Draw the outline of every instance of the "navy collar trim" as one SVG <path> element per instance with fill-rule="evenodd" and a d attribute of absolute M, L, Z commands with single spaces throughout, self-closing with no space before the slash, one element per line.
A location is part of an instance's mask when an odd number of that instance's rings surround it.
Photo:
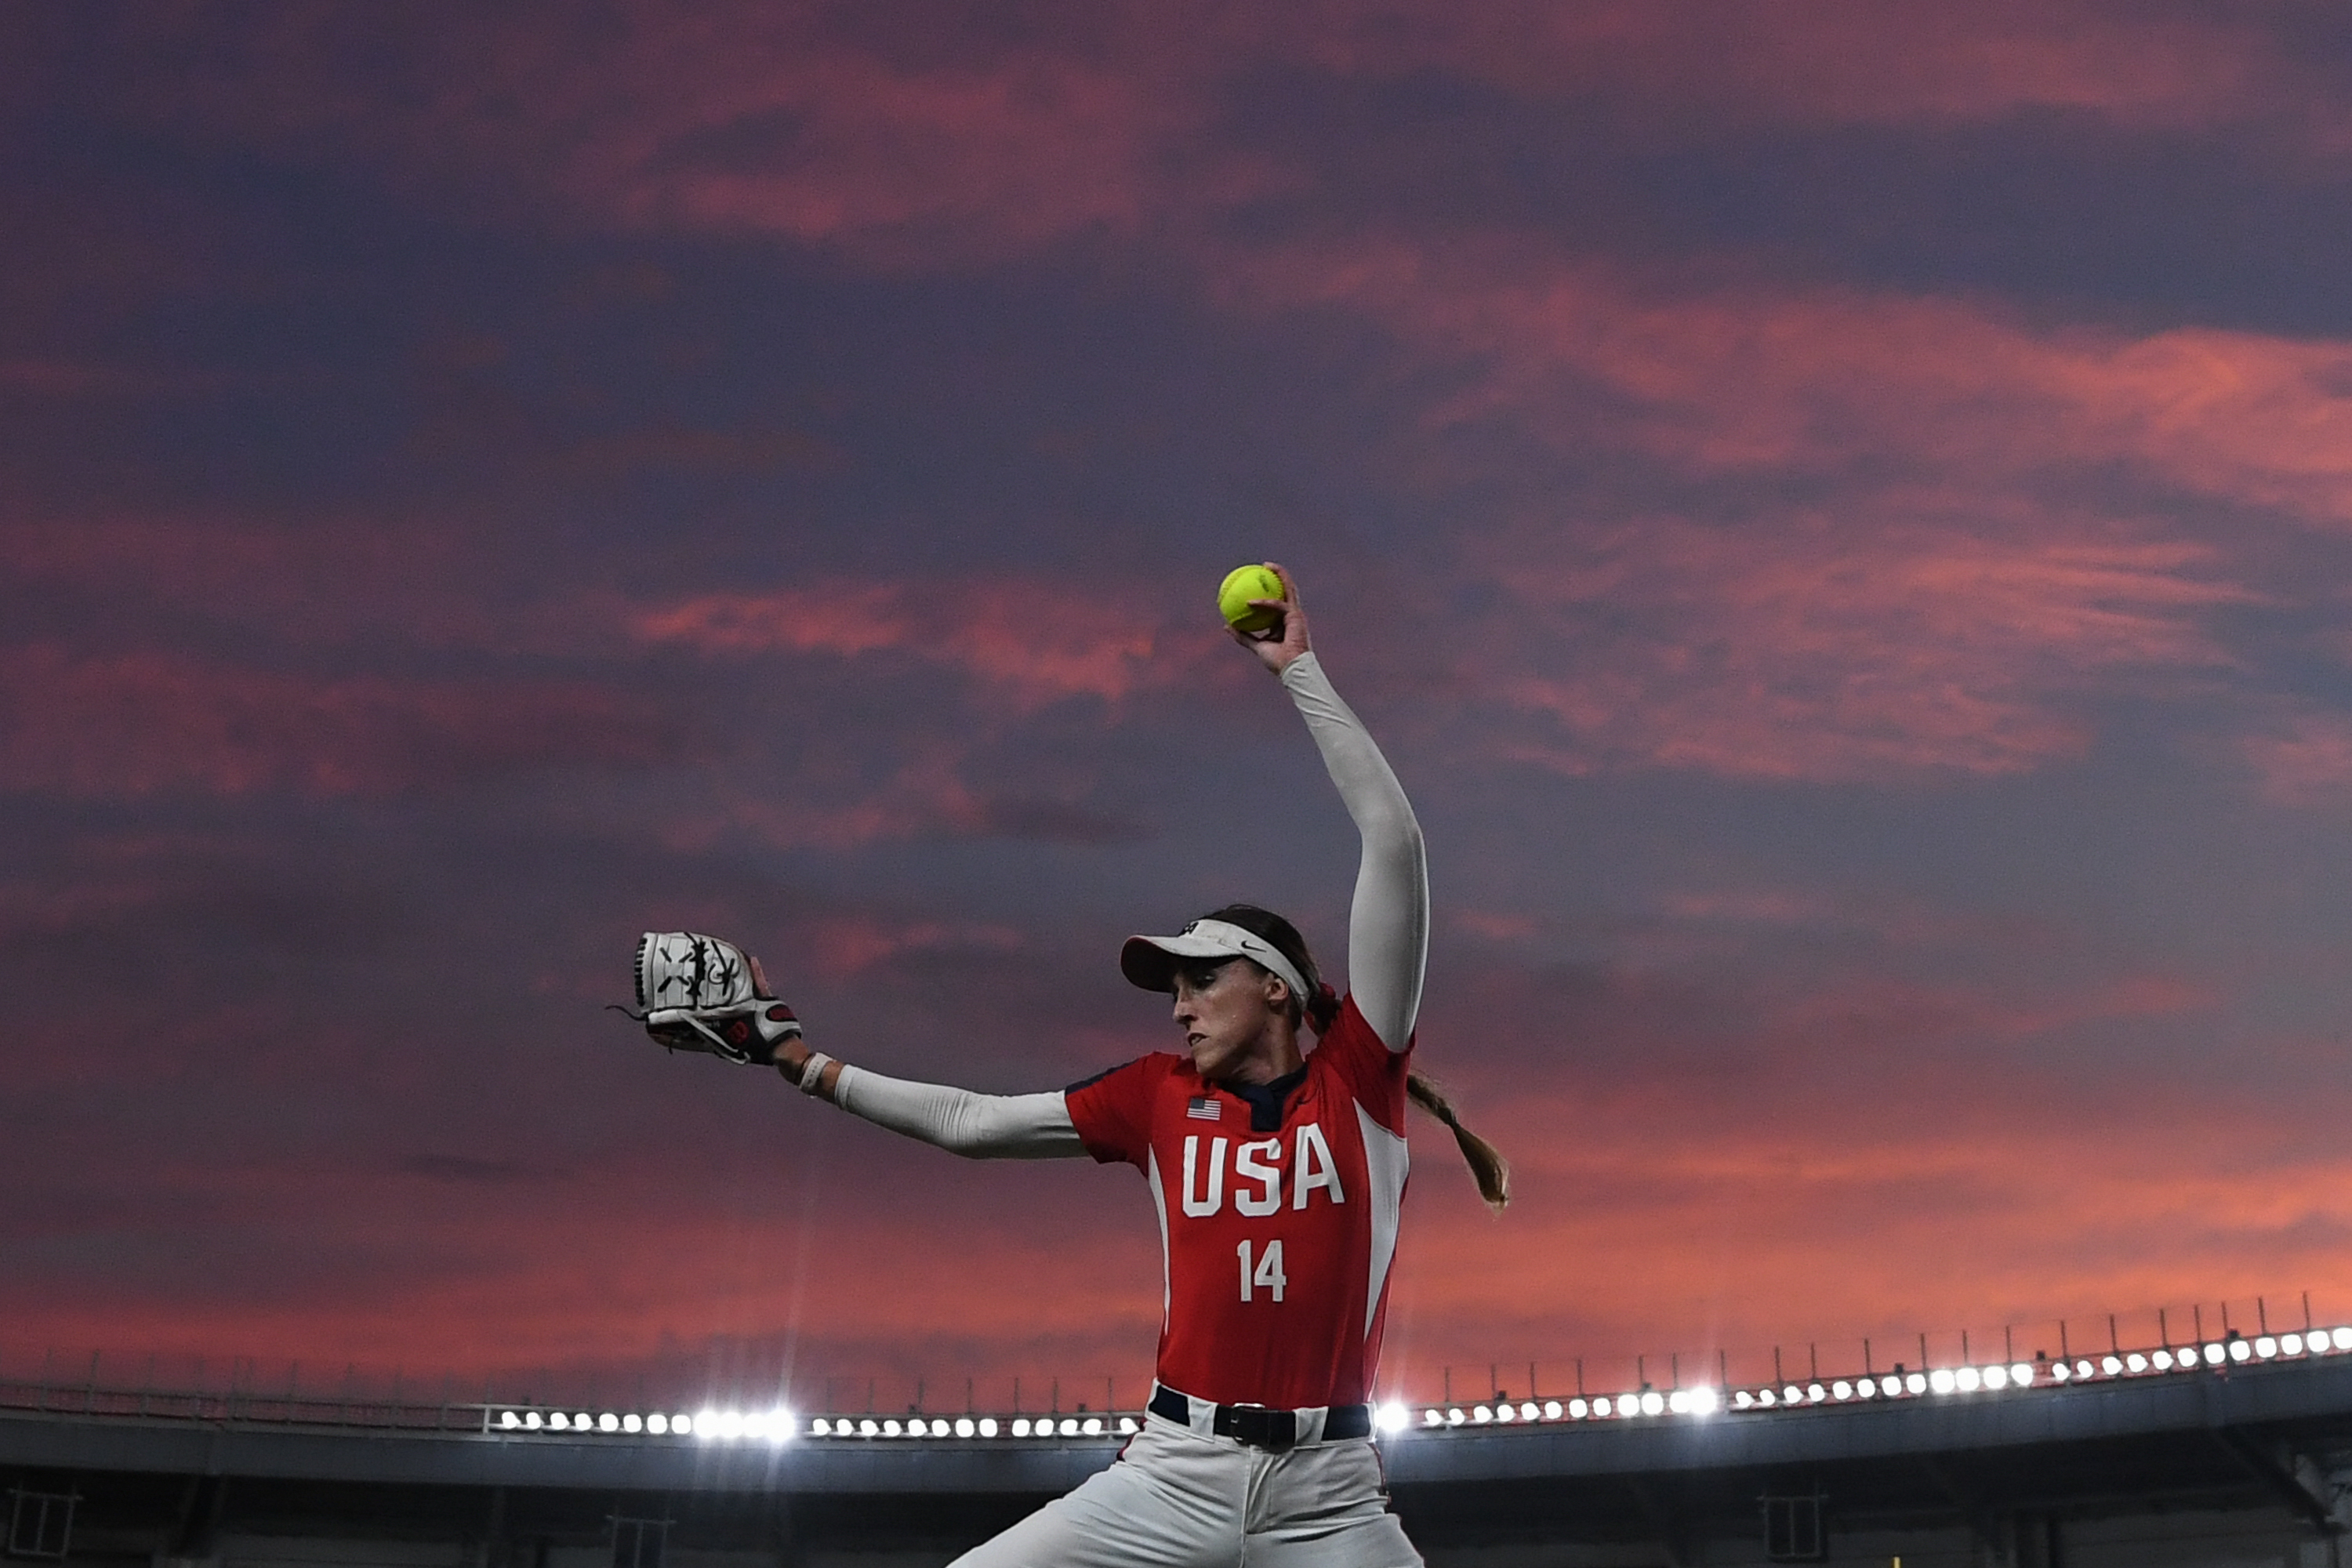
<path fill-rule="evenodd" d="M 1250 1108 L 1252 1132 L 1276 1132 L 1282 1128 L 1286 1100 L 1302 1084 L 1307 1068 L 1303 1065 L 1300 1068 L 1263 1084 L 1219 1082 L 1213 1086 L 1241 1100 Z"/>

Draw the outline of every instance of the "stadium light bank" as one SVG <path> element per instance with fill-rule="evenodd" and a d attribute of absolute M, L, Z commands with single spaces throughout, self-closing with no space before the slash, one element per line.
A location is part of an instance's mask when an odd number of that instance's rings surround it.
<path fill-rule="evenodd" d="M 1600 1421 L 1727 1418 L 1861 1403 L 1987 1396 L 2019 1397 L 2079 1384 L 2224 1373 L 2234 1367 L 2311 1362 L 2352 1353 L 2352 1326 L 2244 1337 L 2237 1332 L 2199 1343 L 2108 1352 L 2105 1355 L 1961 1365 L 1722 1389 L 1706 1384 L 1664 1391 L 1645 1387 L 1612 1394 L 1417 1406 L 1391 1400 L 1375 1407 L 1375 1427 L 1385 1437 Z M 755 1410 L 709 1407 L 695 1413 L 588 1412 L 541 1406 L 485 1405 L 483 1431 L 519 1437 L 666 1437 L 709 1443 L 782 1445 L 799 1440 L 971 1442 L 1131 1437 L 1140 1427 L 1134 1415 L 960 1416 L 801 1415 L 783 1406 Z"/>

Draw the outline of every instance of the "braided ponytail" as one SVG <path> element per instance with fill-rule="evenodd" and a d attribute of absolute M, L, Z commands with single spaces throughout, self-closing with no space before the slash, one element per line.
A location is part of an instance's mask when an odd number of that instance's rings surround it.
<path fill-rule="evenodd" d="M 1341 1003 L 1334 989 L 1322 979 L 1302 936 L 1287 920 L 1256 906 L 1233 903 L 1202 917 L 1239 926 L 1267 941 L 1289 959 L 1311 989 L 1310 996 L 1292 999 L 1299 1018 L 1320 1037 L 1336 1022 Z M 1471 1170 L 1483 1199 L 1498 1214 L 1509 1202 L 1509 1162 L 1490 1143 L 1463 1125 L 1447 1099 L 1433 1081 L 1415 1069 L 1407 1076 L 1408 1097 L 1448 1128 Z"/>
<path fill-rule="evenodd" d="M 1498 1214 L 1507 1205 L 1510 1196 L 1510 1173 L 1508 1162 L 1492 1144 L 1465 1126 L 1440 1089 L 1422 1073 L 1415 1069 L 1408 1074 L 1407 1089 L 1410 1099 L 1445 1125 L 1452 1133 L 1475 1178 L 1483 1199 Z"/>

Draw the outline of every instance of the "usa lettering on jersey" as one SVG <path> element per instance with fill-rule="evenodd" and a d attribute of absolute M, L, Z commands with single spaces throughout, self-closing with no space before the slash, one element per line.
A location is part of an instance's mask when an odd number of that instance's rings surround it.
<path fill-rule="evenodd" d="M 1240 1142 L 1190 1133 L 1184 1140 L 1181 1202 L 1182 1215 L 1192 1218 L 1212 1218 L 1221 1211 L 1227 1191 L 1227 1150 L 1232 1143 L 1233 1196 L 1234 1211 L 1245 1216 L 1264 1217 L 1283 1208 L 1283 1138 Z M 1320 1192 L 1334 1205 L 1347 1202 L 1337 1163 L 1318 1122 L 1308 1121 L 1296 1128 L 1295 1156 L 1289 1167 L 1297 1172 L 1288 1205 L 1294 1210 L 1306 1210 L 1311 1198 Z"/>

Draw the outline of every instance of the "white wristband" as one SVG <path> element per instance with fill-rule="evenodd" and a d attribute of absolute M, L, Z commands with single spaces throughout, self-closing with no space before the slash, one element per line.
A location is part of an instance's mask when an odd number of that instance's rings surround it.
<path fill-rule="evenodd" d="M 806 1095 L 819 1096 L 823 1071 L 835 1060 L 824 1053 L 812 1050 L 805 1061 L 796 1086 Z"/>

